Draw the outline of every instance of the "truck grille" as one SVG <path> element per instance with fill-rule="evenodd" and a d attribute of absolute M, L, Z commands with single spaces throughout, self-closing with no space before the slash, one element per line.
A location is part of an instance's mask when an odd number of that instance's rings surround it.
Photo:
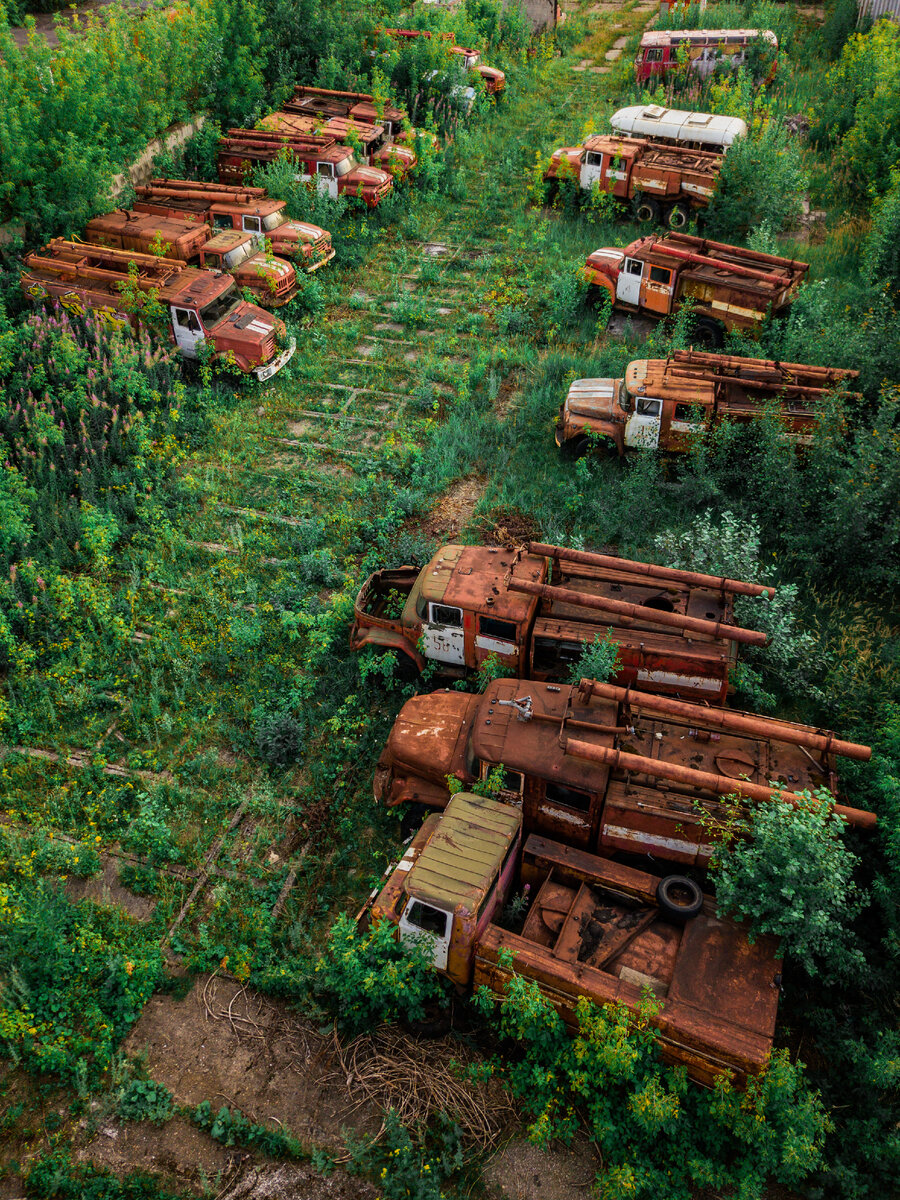
<path fill-rule="evenodd" d="M 323 258 L 328 254 L 331 248 L 331 238 L 326 234 L 310 245 L 310 257 L 316 260 Z"/>
<path fill-rule="evenodd" d="M 274 334 L 270 334 L 266 338 L 263 344 L 261 354 L 261 361 L 266 362 L 275 356 L 275 343 Z"/>

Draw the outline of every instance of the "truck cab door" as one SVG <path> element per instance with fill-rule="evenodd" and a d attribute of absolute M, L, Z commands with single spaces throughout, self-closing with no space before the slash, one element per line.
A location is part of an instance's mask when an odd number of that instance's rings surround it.
<path fill-rule="evenodd" d="M 616 286 L 616 299 L 624 304 L 639 307 L 641 300 L 641 285 L 643 274 L 644 264 L 641 260 L 626 257 L 619 273 Z"/>
<path fill-rule="evenodd" d="M 428 620 L 423 626 L 422 636 L 424 640 L 426 658 L 440 662 L 461 666 L 465 666 L 465 638 L 462 609 L 446 605 L 430 602 L 428 608 Z"/>
<path fill-rule="evenodd" d="M 659 443 L 663 404 L 662 400 L 645 397 L 636 397 L 634 412 L 627 419 L 625 434 L 625 447 L 639 449 L 655 449 Z"/>
<path fill-rule="evenodd" d="M 582 189 L 590 191 L 595 183 L 599 184 L 600 190 L 605 191 L 609 190 L 603 175 L 603 154 L 586 150 L 583 156 L 579 182 Z"/>
<path fill-rule="evenodd" d="M 705 426 L 705 421 L 700 419 L 701 411 L 700 406 L 682 402 L 678 402 L 673 405 L 671 418 L 665 448 L 676 451 L 688 451 L 695 437 L 701 433 Z"/>
<path fill-rule="evenodd" d="M 242 225 L 243 231 L 251 234 L 257 251 L 264 251 L 265 247 L 265 240 L 260 217 L 249 215 L 243 215 L 242 220 Z"/>
<path fill-rule="evenodd" d="M 424 941 L 430 946 L 433 965 L 440 970 L 446 970 L 452 927 L 452 915 L 423 901 L 410 898 L 399 920 L 400 941 L 408 945 L 414 945 Z"/>
<path fill-rule="evenodd" d="M 666 315 L 672 311 L 673 277 L 673 272 L 671 268 L 650 264 L 641 291 L 641 304 L 643 308 L 661 315 Z"/>
<path fill-rule="evenodd" d="M 333 198 L 337 198 L 338 192 L 338 187 L 337 180 L 334 174 L 334 167 L 332 163 L 328 162 L 323 163 L 321 162 L 317 164 L 317 176 L 316 180 L 317 190 L 322 194 L 326 194 Z"/>
<path fill-rule="evenodd" d="M 189 309 L 173 307 L 171 311 L 171 316 L 175 341 L 182 354 L 188 358 L 198 358 L 199 345 L 205 340 L 203 329 L 196 311 Z"/>
<path fill-rule="evenodd" d="M 547 780 L 541 781 L 543 794 L 537 801 L 537 823 L 540 830 L 560 839 L 570 846 L 587 847 L 592 843 L 593 809 L 592 794 Z"/>

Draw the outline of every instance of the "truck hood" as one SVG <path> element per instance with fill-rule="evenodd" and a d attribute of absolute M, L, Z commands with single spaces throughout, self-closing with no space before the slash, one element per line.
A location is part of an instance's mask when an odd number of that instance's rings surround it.
<path fill-rule="evenodd" d="M 587 258 L 587 265 L 596 269 L 606 269 L 614 274 L 620 269 L 625 257 L 625 251 L 615 248 L 598 248 Z"/>
<path fill-rule="evenodd" d="M 395 143 L 389 143 L 378 150 L 374 157 L 376 162 L 392 175 L 396 174 L 404 176 L 414 169 L 418 162 L 415 152 L 408 147 Z"/>
<path fill-rule="evenodd" d="M 251 355 L 263 361 L 274 347 L 274 334 L 279 327 L 283 330 L 283 323 L 275 319 L 262 308 L 246 303 L 241 303 L 232 313 L 212 327 L 211 332 L 215 337 L 218 350 L 226 349 L 232 346 L 239 348 L 242 354 Z"/>
<path fill-rule="evenodd" d="M 600 379 L 581 379 L 574 381 L 570 388 L 566 401 L 566 409 L 571 415 L 599 419 L 623 415 L 618 411 L 615 401 L 619 380 L 598 378 Z"/>
<path fill-rule="evenodd" d="M 504 72 L 498 69 L 479 64 L 474 68 L 486 81 L 495 83 L 501 86 L 505 84 L 506 77 Z"/>
<path fill-rule="evenodd" d="M 384 171 L 369 167 L 357 167 L 345 177 L 353 190 L 361 183 L 364 190 L 377 189 L 392 183 L 391 175 Z"/>
<path fill-rule="evenodd" d="M 273 233 L 286 240 L 294 240 L 305 243 L 316 242 L 325 237 L 331 238 L 327 231 L 313 224 L 291 220 L 278 227 Z"/>
<path fill-rule="evenodd" d="M 443 691 L 414 697 L 402 707 L 388 740 L 386 753 L 397 764 L 410 766 L 423 775 L 444 781 L 445 777 L 462 764 L 464 740 L 470 725 L 469 713 L 472 697 L 458 692 Z"/>
<path fill-rule="evenodd" d="M 578 179 L 580 172 L 582 147 L 562 147 L 553 152 L 546 174 L 546 178 L 558 178 L 560 173 L 567 174 L 571 173 L 571 177 Z"/>

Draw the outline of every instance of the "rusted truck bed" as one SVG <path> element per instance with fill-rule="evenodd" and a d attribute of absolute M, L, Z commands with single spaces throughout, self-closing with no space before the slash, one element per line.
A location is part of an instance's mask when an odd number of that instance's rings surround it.
<path fill-rule="evenodd" d="M 773 1040 L 779 995 L 778 978 L 781 968 L 775 939 L 764 937 L 751 946 L 744 926 L 716 917 L 713 900 L 705 897 L 700 913 L 683 921 L 669 916 L 656 899 L 659 878 L 532 834 L 525 844 L 520 880 L 537 892 L 521 934 L 513 934 L 492 923 L 479 940 L 475 955 L 474 986 L 486 985 L 498 996 L 507 989 L 513 973 L 499 964 L 502 949 L 515 952 L 515 973 L 535 980 L 569 1028 L 577 1029 L 576 1004 L 582 995 L 597 1004 L 620 1003 L 635 1011 L 648 987 L 663 1005 L 651 1022 L 658 1032 L 661 1056 L 667 1063 L 686 1067 L 690 1078 L 707 1085 L 727 1070 L 740 1082 L 765 1068 Z"/>

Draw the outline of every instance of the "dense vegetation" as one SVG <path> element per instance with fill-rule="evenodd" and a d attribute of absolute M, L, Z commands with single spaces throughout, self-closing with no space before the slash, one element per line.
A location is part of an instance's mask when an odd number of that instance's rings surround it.
<path fill-rule="evenodd" d="M 278 163 L 260 176 L 292 211 L 332 229 L 339 255 L 330 271 L 307 279 L 290 321 L 297 357 L 268 391 L 208 373 L 193 377 L 151 336 L 110 335 L 88 319 L 27 311 L 17 285 L 15 244 L 4 249 L 0 327 L 0 926 L 0 1041 L 5 1055 L 46 1088 L 63 1087 L 65 1120 L 112 1086 L 118 1044 L 155 988 L 168 987 L 163 940 L 192 972 L 218 968 L 323 1018 L 329 1001 L 348 1034 L 382 1019 L 417 1018 L 443 995 L 418 961 L 335 920 L 375 885 L 400 836 L 396 818 L 371 806 L 371 770 L 397 707 L 410 692 L 385 662 L 349 654 L 346 633 L 359 580 L 375 566 L 423 561 L 446 529 L 438 515 L 462 480 L 480 493 L 462 536 L 522 536 L 588 546 L 616 543 L 625 553 L 779 584 L 768 653 L 747 658 L 738 681 L 745 704 L 829 727 L 875 748 L 871 764 L 843 767 L 847 801 L 880 814 L 873 834 L 841 833 L 826 809 L 768 814 L 752 852 L 738 839 L 719 855 L 720 902 L 783 939 L 788 952 L 777 1051 L 765 1079 L 748 1093 L 699 1093 L 659 1062 L 647 1024 L 588 1008 L 574 1042 L 526 986 L 503 1009 L 470 1016 L 482 1045 L 501 1046 L 490 1067 L 522 1101 L 536 1140 L 568 1139 L 582 1119 L 602 1152 L 605 1196 L 687 1195 L 700 1186 L 751 1198 L 772 1178 L 820 1197 L 888 1195 L 900 1160 L 896 984 L 900 953 L 900 677 L 895 605 L 900 552 L 900 259 L 900 30 L 887 21 L 859 33 L 838 0 L 819 29 L 785 5 L 726 3 L 682 14 L 683 21 L 775 28 L 781 43 L 776 84 L 756 90 L 748 73 L 656 89 L 651 99 L 744 116 L 755 139 L 731 152 L 710 226 L 721 236 L 811 261 L 811 277 L 787 319 L 767 323 L 761 349 L 769 357 L 858 368 L 860 398 L 826 397 L 814 442 L 801 456 L 781 438 L 777 417 L 700 436 L 683 462 L 559 460 L 550 430 L 571 378 L 620 375 L 628 360 L 690 345 L 690 314 L 644 338 L 606 336 L 576 272 L 587 251 L 633 237 L 627 217 L 597 199 L 581 211 L 570 194 L 543 210 L 535 161 L 640 98 L 629 61 L 646 13 L 580 19 L 529 48 L 522 15 L 486 0 L 468 0 L 452 18 L 319 0 L 200 0 L 134 15 L 113 6 L 49 48 L 35 37 L 20 51 L 0 18 L 0 215 L 25 227 L 26 244 L 71 231 L 108 206 L 112 177 L 169 122 L 203 112 L 209 123 L 170 167 L 209 176 L 217 130 L 269 110 L 299 81 L 372 89 L 410 105 L 417 124 L 456 135 L 446 154 L 428 160 L 419 183 L 373 214 L 307 194 Z M 355 1168 L 380 1177 L 384 1195 L 436 1195 L 460 1177 L 458 1131 L 390 1128 L 388 1147 L 356 1149 Z M 401 49 L 375 32 L 378 24 L 443 24 L 509 74 L 509 97 L 496 107 L 481 96 L 467 122 L 454 98 L 465 76 L 424 39 Z M 26 1181 L 31 1196 L 140 1196 L 156 1186 L 72 1165 L 66 1125 Z M 156 908 L 145 923 L 65 890 L 106 863 Z M 190 1118 L 226 1143 L 285 1154 L 241 1113 L 204 1107 Z M 116 1092 L 120 1115 L 169 1117 L 172 1100 L 149 1081 Z M 632 40 L 609 75 L 571 71 L 584 54 L 599 58 L 621 31 Z M 212 855 L 207 902 L 174 927 L 195 871 Z M 615 648 L 591 647 L 593 669 L 609 670 Z M 5 1124 L 9 1164 L 21 1133 L 14 1112 Z M 797 224 L 803 195 L 824 220 Z M 759 353 L 754 342 L 730 337 L 731 353 Z M 772 900 L 777 883 L 792 889 L 789 906 Z"/>

